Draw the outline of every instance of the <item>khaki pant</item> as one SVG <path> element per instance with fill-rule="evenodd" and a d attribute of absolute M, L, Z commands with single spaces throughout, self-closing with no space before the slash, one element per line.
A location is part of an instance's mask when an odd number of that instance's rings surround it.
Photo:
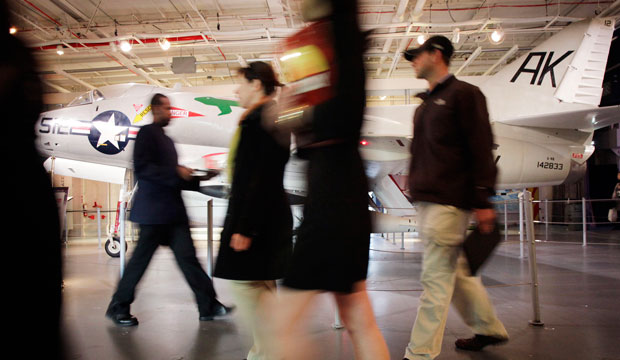
<path fill-rule="evenodd" d="M 469 276 L 469 270 L 461 246 L 469 223 L 470 213 L 452 206 L 421 202 L 418 206 L 419 233 L 424 242 L 424 254 L 421 281 L 424 290 L 420 298 L 417 315 L 406 351 L 405 357 L 411 360 L 418 359 L 432 359 L 438 356 L 440 352 L 450 303 L 453 304 L 466 324 L 477 334 L 508 338 L 508 334 L 496 314 L 479 277 Z"/>
<path fill-rule="evenodd" d="M 256 281 L 244 281 L 230 280 L 230 287 L 241 318 L 247 328 L 251 330 L 254 343 L 247 356 L 247 360 L 264 360 L 268 359 L 265 347 L 264 335 L 260 332 L 259 307 L 259 303 L 262 296 L 270 295 L 274 295 L 276 291 L 276 283 L 274 280 Z"/>

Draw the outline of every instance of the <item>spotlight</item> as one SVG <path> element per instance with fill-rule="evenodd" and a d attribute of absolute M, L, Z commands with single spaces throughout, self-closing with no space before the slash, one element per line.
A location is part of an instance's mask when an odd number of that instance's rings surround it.
<path fill-rule="evenodd" d="M 16 34 L 18 30 L 17 29 L 15 26 L 13 26 L 9 28 L 9 33 L 13 35 L 14 34 Z"/>
<path fill-rule="evenodd" d="M 132 46 L 129 41 L 125 40 L 124 40 L 120 42 L 120 47 L 123 52 L 127 52 L 131 51 L 132 47 Z"/>
<path fill-rule="evenodd" d="M 498 44 L 502 43 L 505 37 L 505 35 L 504 31 L 500 29 L 495 29 L 490 35 L 490 41 L 494 44 Z"/>
<path fill-rule="evenodd" d="M 458 43 L 460 40 L 460 29 L 458 27 L 453 29 L 452 43 Z"/>
<path fill-rule="evenodd" d="M 159 40 L 159 44 L 162 50 L 167 51 L 171 46 L 170 42 L 165 38 L 163 38 Z"/>
<path fill-rule="evenodd" d="M 64 53 L 63 47 L 61 45 L 57 45 L 56 50 L 57 54 L 59 55 L 63 55 Z"/>
<path fill-rule="evenodd" d="M 423 43 L 427 40 L 426 39 L 425 35 L 422 34 L 418 36 L 417 39 L 418 44 L 420 45 L 425 44 Z"/>

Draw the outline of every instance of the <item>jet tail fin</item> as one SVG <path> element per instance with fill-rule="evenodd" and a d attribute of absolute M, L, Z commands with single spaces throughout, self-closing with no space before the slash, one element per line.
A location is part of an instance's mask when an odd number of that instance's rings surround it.
<path fill-rule="evenodd" d="M 602 85 L 614 28 L 614 18 L 596 18 L 573 23 L 564 29 L 505 67 L 479 86 L 489 99 L 489 109 L 492 120 L 508 123 L 518 119 L 558 113 L 592 109 L 599 105 L 602 92 Z"/>
<path fill-rule="evenodd" d="M 591 20 L 582 41 L 565 73 L 563 78 L 555 93 L 555 98 L 561 101 L 571 103 L 579 103 L 599 106 L 603 90 L 602 85 L 604 77 L 614 29 L 614 20 L 607 18 L 597 18 Z"/>

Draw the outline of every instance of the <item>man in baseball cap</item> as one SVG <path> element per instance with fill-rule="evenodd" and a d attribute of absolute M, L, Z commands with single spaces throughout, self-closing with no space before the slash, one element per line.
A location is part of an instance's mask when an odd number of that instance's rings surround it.
<path fill-rule="evenodd" d="M 454 52 L 454 48 L 450 40 L 444 36 L 438 35 L 432 37 L 425 41 L 422 45 L 417 48 L 411 48 L 405 51 L 403 54 L 406 60 L 413 61 L 417 56 L 423 52 L 432 52 L 438 49 L 442 54 L 447 64 L 449 64 L 450 59 Z"/>
<path fill-rule="evenodd" d="M 497 345 L 508 341 L 508 333 L 496 314 L 480 278 L 471 275 L 462 247 L 471 216 L 473 216 L 481 233 L 491 233 L 495 226 L 496 214 L 489 198 L 494 195 L 497 171 L 493 156 L 493 136 L 484 95 L 479 88 L 457 79 L 449 71 L 449 62 L 454 50 L 450 40 L 442 36 L 433 36 L 418 48 L 406 50 L 404 57 L 411 62 L 417 78 L 428 80 L 429 90 L 418 95 L 424 102 L 415 110 L 409 174 L 409 186 L 411 197 L 417 204 L 418 230 L 424 245 L 424 254 L 420 281 L 424 290 L 420 298 L 416 318 L 404 356 L 405 360 L 428 360 L 436 358 L 440 354 L 450 303 L 454 305 L 464 321 L 473 331 L 474 337 L 458 339 L 454 344 L 460 350 L 479 351 L 489 345 Z"/>

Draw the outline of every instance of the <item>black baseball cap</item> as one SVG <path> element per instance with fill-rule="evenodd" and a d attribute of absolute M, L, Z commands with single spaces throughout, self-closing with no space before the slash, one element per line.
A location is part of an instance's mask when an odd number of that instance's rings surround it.
<path fill-rule="evenodd" d="M 443 55 L 450 59 L 454 52 L 454 48 L 450 40 L 444 36 L 440 35 L 436 35 L 431 37 L 425 41 L 422 45 L 416 48 L 410 48 L 403 52 L 403 54 L 406 60 L 411 61 L 421 53 L 424 51 L 431 51 L 436 49 L 441 51 Z"/>

